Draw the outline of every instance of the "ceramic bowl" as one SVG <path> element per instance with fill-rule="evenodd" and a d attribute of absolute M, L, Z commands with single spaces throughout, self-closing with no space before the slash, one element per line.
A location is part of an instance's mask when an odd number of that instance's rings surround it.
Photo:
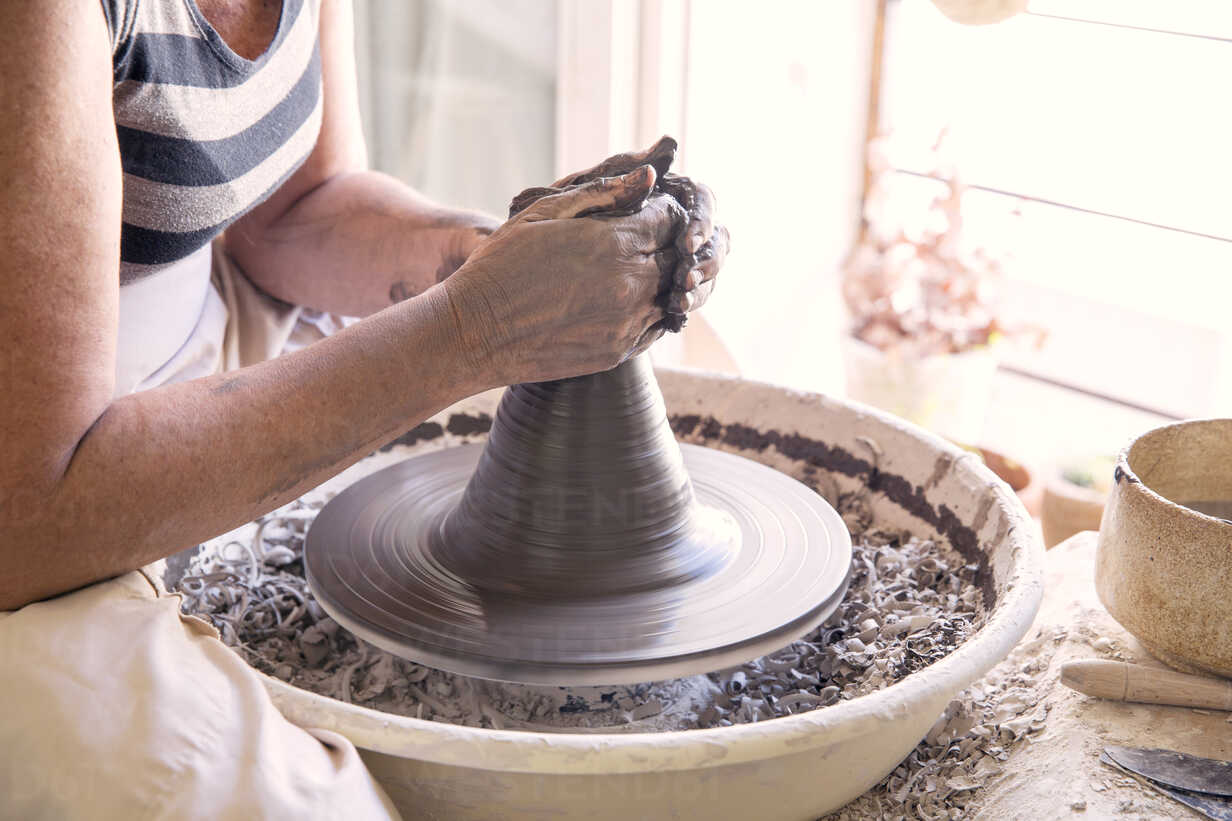
<path fill-rule="evenodd" d="M 974 456 L 916 427 L 868 407 L 728 377 L 661 370 L 658 377 L 679 439 L 746 455 L 831 493 L 868 488 L 874 513 L 883 523 L 948 542 L 977 564 L 989 617 L 983 627 L 946 658 L 882 690 L 819 710 L 752 724 L 681 732 L 628 734 L 498 731 L 406 718 L 334 701 L 267 677 L 266 684 L 277 706 L 296 724 L 335 730 L 355 742 L 368 766 L 408 819 L 630 819 L 675 818 L 812 820 L 846 803 L 888 775 L 922 738 L 953 697 L 1003 659 L 1029 628 L 1040 602 L 1043 548 L 1017 496 Z M 436 420 L 445 431 L 471 428 L 477 414 L 491 414 L 499 397 L 487 394 L 444 412 Z M 398 459 L 444 445 L 440 438 L 381 455 Z M 389 461 L 357 465 L 334 481 L 341 486 Z"/>
<path fill-rule="evenodd" d="M 1114 483 L 1101 523 L 1096 563 L 1096 588 L 1107 610 L 1157 658 L 1179 669 L 1232 676 L 1232 522 L 1198 511 L 1203 509 L 1232 518 L 1232 446 L 1232 419 L 1191 420 L 1156 428 L 1137 438 L 1120 454 L 1114 472 Z"/>

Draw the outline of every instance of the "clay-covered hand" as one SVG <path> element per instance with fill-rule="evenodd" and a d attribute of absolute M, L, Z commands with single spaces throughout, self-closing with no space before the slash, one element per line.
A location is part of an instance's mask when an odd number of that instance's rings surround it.
<path fill-rule="evenodd" d="M 682 271 L 676 297 L 676 306 L 683 314 L 696 309 L 704 303 L 713 290 L 717 276 L 725 261 L 730 245 L 730 236 L 726 227 L 716 222 L 716 201 L 709 186 L 669 173 L 660 180 L 657 189 L 673 196 L 686 210 L 688 221 L 686 230 L 679 239 L 678 250 Z"/>
<path fill-rule="evenodd" d="M 608 370 L 635 353 L 650 327 L 663 316 L 654 301 L 661 282 L 660 252 L 672 243 L 684 224 L 684 211 L 668 196 L 651 196 L 657 177 L 652 165 L 643 165 L 621 176 L 601 178 L 534 200 L 481 244 L 458 271 L 442 283 L 464 348 L 475 366 L 495 384 L 548 380 Z"/>
<path fill-rule="evenodd" d="M 686 210 L 687 222 L 675 242 L 676 258 L 673 270 L 666 273 L 657 298 L 665 313 L 655 332 L 649 335 L 646 347 L 666 330 L 677 331 L 683 326 L 685 314 L 700 307 L 713 291 L 716 276 L 723 265 L 730 246 L 728 230 L 716 222 L 716 202 L 711 188 L 685 177 L 668 173 L 678 147 L 674 139 L 666 135 L 645 151 L 617 154 L 591 168 L 571 174 L 555 182 L 549 187 L 528 189 L 514 198 L 510 212 L 517 213 L 540 197 L 599 179 L 624 174 L 642 165 L 652 165 L 658 177 L 655 189 L 672 197 Z"/>

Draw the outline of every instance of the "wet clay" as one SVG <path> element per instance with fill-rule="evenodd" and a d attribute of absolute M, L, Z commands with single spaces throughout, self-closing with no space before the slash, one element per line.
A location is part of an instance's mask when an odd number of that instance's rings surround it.
<path fill-rule="evenodd" d="M 708 541 L 712 534 L 700 525 L 698 505 L 647 357 L 641 355 L 608 372 L 580 378 L 511 386 L 502 397 L 483 455 L 458 504 L 434 533 L 434 553 L 448 570 L 482 588 L 509 593 L 526 592 L 567 597 L 601 595 L 674 584 L 713 573 L 727 557 L 720 545 L 735 536 Z M 450 420 L 450 433 L 462 434 Z"/>
<path fill-rule="evenodd" d="M 424 454 L 367 476 L 342 492 L 317 516 L 305 547 L 305 571 L 315 597 L 336 621 L 372 644 L 421 663 L 471 676 L 539 684 L 609 684 L 700 672 L 752 658 L 805 633 L 826 618 L 842 598 L 851 556 L 850 536 L 839 517 L 808 487 L 762 464 L 715 450 L 677 445 L 649 359 L 643 354 L 610 371 L 579 378 L 513 386 L 506 391 L 493 418 L 453 415 L 443 426 L 409 431 L 404 442 L 432 435 L 469 436 L 491 426 L 486 447 L 455 448 Z"/>

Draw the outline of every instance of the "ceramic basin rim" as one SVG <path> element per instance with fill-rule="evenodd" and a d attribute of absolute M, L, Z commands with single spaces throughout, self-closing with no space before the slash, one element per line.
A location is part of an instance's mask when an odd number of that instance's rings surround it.
<path fill-rule="evenodd" d="M 1137 492 L 1150 503 L 1160 505 L 1165 509 L 1177 512 L 1207 528 L 1225 531 L 1232 536 L 1232 522 L 1202 512 L 1186 506 L 1163 495 L 1154 489 L 1135 472 L 1129 462 L 1131 452 L 1135 446 L 1147 438 L 1169 431 L 1183 432 L 1188 428 L 1199 427 L 1213 424 L 1225 427 L 1232 431 L 1232 418 L 1222 417 L 1205 417 L 1182 420 L 1159 425 L 1137 435 L 1119 451 L 1116 466 L 1129 485 L 1124 492 Z"/>

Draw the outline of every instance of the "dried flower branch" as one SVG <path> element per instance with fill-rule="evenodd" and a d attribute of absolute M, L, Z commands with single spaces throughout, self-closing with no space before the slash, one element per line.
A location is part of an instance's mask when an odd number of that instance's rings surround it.
<path fill-rule="evenodd" d="M 964 232 L 962 204 L 967 187 L 961 183 L 955 170 L 941 159 L 944 133 L 932 150 L 936 163 L 934 174 L 945 186 L 916 224 L 909 225 L 892 212 L 891 203 L 896 176 L 888 154 L 888 138 L 880 137 L 870 146 L 869 162 L 872 173 L 864 213 L 867 229 L 843 268 L 842 293 L 852 319 L 852 335 L 884 351 L 894 350 L 915 357 L 962 352 L 994 344 L 1001 337 L 1021 335 L 1026 330 L 1007 327 L 997 316 L 996 301 L 1008 256 L 973 242 Z"/>

